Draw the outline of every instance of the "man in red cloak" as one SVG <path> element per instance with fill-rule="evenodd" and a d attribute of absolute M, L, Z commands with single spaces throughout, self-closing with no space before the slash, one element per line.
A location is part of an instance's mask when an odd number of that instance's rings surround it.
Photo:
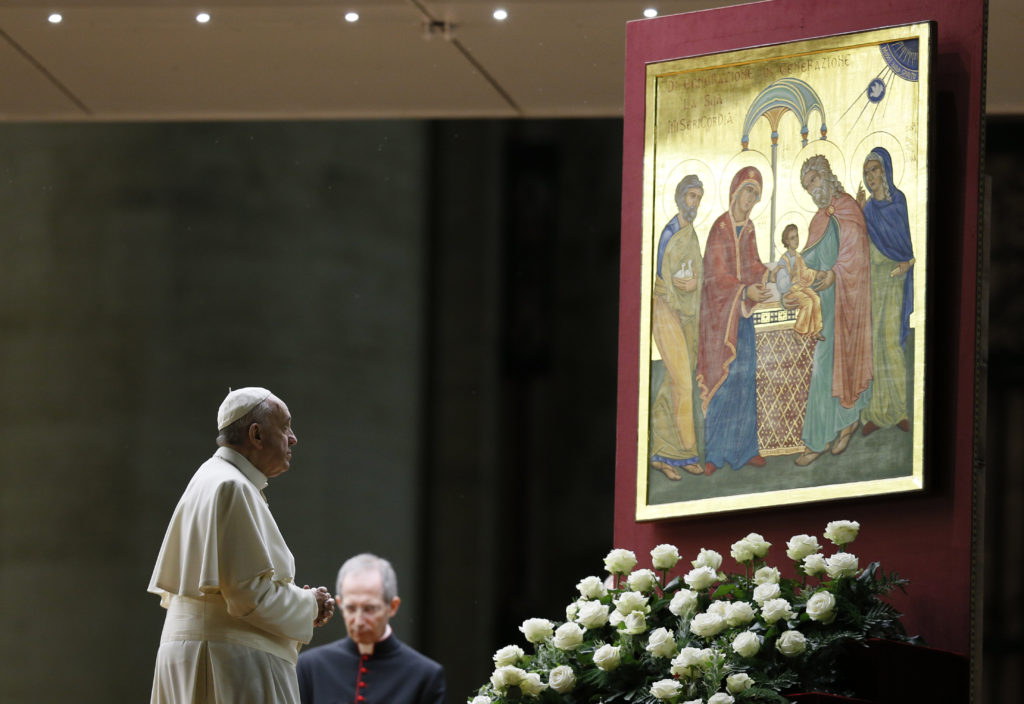
<path fill-rule="evenodd" d="M 860 412 L 867 405 L 873 373 L 871 326 L 871 297 L 869 241 L 864 217 L 856 201 L 844 191 L 825 157 L 817 154 L 806 161 L 801 170 L 801 183 L 819 208 L 809 225 L 807 244 L 802 254 L 807 266 L 824 273 L 815 286 L 821 298 L 825 341 L 817 343 L 814 353 L 813 369 L 802 435 L 807 450 L 795 460 L 797 465 L 807 466 L 829 449 L 836 456 L 845 450 L 858 426 Z"/>

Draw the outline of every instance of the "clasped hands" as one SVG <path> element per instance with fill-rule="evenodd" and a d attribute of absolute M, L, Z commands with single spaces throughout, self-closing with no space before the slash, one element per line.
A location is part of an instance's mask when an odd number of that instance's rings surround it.
<path fill-rule="evenodd" d="M 330 620 L 334 613 L 335 607 L 335 602 L 333 597 L 325 586 L 320 586 L 312 590 L 317 603 L 318 611 L 317 617 L 314 621 L 314 627 L 320 627 L 326 624 Z M 308 585 L 304 585 L 303 589 L 311 589 Z"/>

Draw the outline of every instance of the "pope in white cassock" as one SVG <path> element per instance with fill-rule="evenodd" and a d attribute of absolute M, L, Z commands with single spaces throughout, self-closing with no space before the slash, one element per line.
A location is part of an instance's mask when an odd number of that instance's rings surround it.
<path fill-rule="evenodd" d="M 270 511 L 262 490 L 270 479 L 289 469 L 292 446 L 297 443 L 287 406 L 265 388 L 249 387 L 229 392 L 218 411 L 218 451 L 195 472 L 172 515 L 149 585 L 167 611 L 157 657 L 151 699 L 152 704 L 219 703 L 258 704 L 299 703 L 295 668 L 299 647 L 311 640 L 314 627 L 322 625 L 333 615 L 334 600 L 324 587 L 311 589 L 294 584 L 295 562 Z"/>

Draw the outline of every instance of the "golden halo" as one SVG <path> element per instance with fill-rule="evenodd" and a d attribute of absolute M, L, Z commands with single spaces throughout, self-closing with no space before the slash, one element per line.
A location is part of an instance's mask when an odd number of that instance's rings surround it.
<path fill-rule="evenodd" d="M 903 178 L 906 161 L 906 155 L 902 145 L 897 138 L 890 133 L 882 131 L 877 131 L 863 138 L 853 152 L 850 167 L 850 181 L 859 185 L 863 184 L 863 165 L 868 154 L 876 147 L 884 147 L 889 153 L 892 159 L 893 177 L 895 184 L 888 184 L 899 188 Z M 856 192 L 856 187 L 852 186 L 846 190 L 852 194 Z"/>
<path fill-rule="evenodd" d="M 730 208 L 729 190 L 733 178 L 737 172 L 746 167 L 751 166 L 757 168 L 761 175 L 762 183 L 762 191 L 759 199 L 751 211 L 750 218 L 757 221 L 770 206 L 774 185 L 773 174 L 770 161 L 763 153 L 750 149 L 739 151 L 728 161 L 722 173 L 722 180 L 719 186 L 719 192 L 721 200 L 720 208 L 715 210 L 716 217 Z"/>
<path fill-rule="evenodd" d="M 666 175 L 659 204 L 658 220 L 655 224 L 655 235 L 659 234 L 664 227 L 678 212 L 678 208 L 675 202 L 675 191 L 679 182 L 689 174 L 696 174 L 703 185 L 704 195 L 697 212 L 697 217 L 693 224 L 698 230 L 700 225 L 709 221 L 715 211 L 712 197 L 716 190 L 716 179 L 712 170 L 706 163 L 698 159 L 685 159 L 674 166 Z"/>
<path fill-rule="evenodd" d="M 841 179 L 847 173 L 846 162 L 842 152 L 836 144 L 828 140 L 815 139 L 811 141 L 797 153 L 792 166 L 792 172 L 795 177 L 791 187 L 794 198 L 799 207 L 808 212 L 817 212 L 819 209 L 810 196 L 803 187 L 800 179 L 801 169 L 806 160 L 815 155 L 822 155 L 827 159 L 834 175 Z M 840 180 L 845 190 L 850 193 L 850 186 Z M 856 192 L 855 186 L 852 192 Z"/>

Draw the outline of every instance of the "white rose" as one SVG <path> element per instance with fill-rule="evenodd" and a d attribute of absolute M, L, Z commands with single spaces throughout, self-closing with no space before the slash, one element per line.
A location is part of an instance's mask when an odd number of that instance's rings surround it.
<path fill-rule="evenodd" d="M 681 683 L 674 679 L 665 679 L 654 682 L 651 686 L 650 692 L 655 698 L 663 700 L 672 699 L 680 694 L 682 687 Z"/>
<path fill-rule="evenodd" d="M 573 602 L 566 606 L 565 612 L 566 616 L 566 620 L 570 621 L 575 620 L 580 607 L 579 602 Z"/>
<path fill-rule="evenodd" d="M 507 645 L 494 653 L 493 658 L 496 667 L 514 665 L 521 658 L 525 655 L 523 649 L 515 645 Z"/>
<path fill-rule="evenodd" d="M 524 621 L 520 628 L 527 641 L 531 643 L 540 643 L 552 636 L 553 628 L 553 624 L 547 619 L 532 618 Z"/>
<path fill-rule="evenodd" d="M 519 686 L 526 675 L 525 671 L 517 667 L 511 666 L 503 666 L 495 669 L 491 676 L 490 681 L 495 690 L 500 692 L 504 692 L 510 687 L 515 686 Z"/>
<path fill-rule="evenodd" d="M 751 561 L 754 556 L 754 545 L 745 539 L 742 539 L 732 544 L 730 553 L 734 560 L 740 563 L 745 563 Z"/>
<path fill-rule="evenodd" d="M 590 599 L 598 599 L 606 595 L 607 591 L 601 579 L 595 576 L 589 576 L 580 581 L 576 586 L 583 598 Z"/>
<path fill-rule="evenodd" d="M 567 665 L 561 665 L 553 669 L 549 672 L 548 681 L 550 688 L 559 693 L 564 694 L 573 690 L 575 686 L 576 680 L 575 674 L 571 667 Z"/>
<path fill-rule="evenodd" d="M 806 612 L 811 619 L 827 625 L 833 622 L 836 616 L 835 610 L 836 600 L 833 594 L 827 591 L 818 591 L 808 599 L 806 606 Z"/>
<path fill-rule="evenodd" d="M 709 638 L 714 636 L 726 628 L 727 624 L 723 618 L 715 614 L 709 613 L 696 615 L 690 624 L 690 631 L 699 636 Z"/>
<path fill-rule="evenodd" d="M 574 650 L 582 644 L 584 631 L 577 623 L 569 622 L 558 627 L 553 636 L 552 643 L 556 648 L 563 650 Z"/>
<path fill-rule="evenodd" d="M 711 654 L 711 650 L 692 647 L 686 647 L 681 649 L 678 655 L 674 658 L 673 663 L 681 666 L 690 667 L 704 667 L 709 661 Z"/>
<path fill-rule="evenodd" d="M 627 634 L 636 635 L 643 633 L 647 630 L 646 618 L 643 612 L 635 611 L 626 615 L 624 622 L 624 630 Z"/>
<path fill-rule="evenodd" d="M 755 587 L 753 594 L 754 601 L 763 605 L 766 601 L 781 597 L 781 589 L 777 583 L 766 582 Z"/>
<path fill-rule="evenodd" d="M 624 575 L 629 573 L 637 563 L 635 555 L 632 551 L 624 549 L 618 548 L 610 551 L 604 560 L 605 567 L 609 573 L 619 575 Z"/>
<path fill-rule="evenodd" d="M 684 576 L 684 581 L 693 589 L 699 591 L 703 590 L 709 587 L 717 581 L 717 574 L 714 568 L 707 566 L 700 566 L 694 568 Z"/>
<path fill-rule="evenodd" d="M 781 619 L 789 619 L 794 618 L 796 614 L 791 610 L 791 606 L 787 600 L 781 598 L 777 598 L 766 601 L 761 607 L 762 616 L 767 623 L 773 623 Z"/>
<path fill-rule="evenodd" d="M 711 696 L 708 700 L 707 704 L 734 704 L 735 700 L 732 696 L 724 692 L 720 692 Z"/>
<path fill-rule="evenodd" d="M 593 659 L 594 664 L 602 670 L 607 671 L 613 671 L 620 663 L 620 646 L 602 645 L 594 652 Z"/>
<path fill-rule="evenodd" d="M 821 549 L 816 537 L 804 534 L 792 536 L 787 543 L 787 556 L 795 562 L 799 562 L 809 555 L 817 552 Z"/>
<path fill-rule="evenodd" d="M 743 539 L 753 546 L 754 555 L 759 558 L 764 558 L 767 554 L 771 546 L 771 543 L 765 540 L 763 536 L 757 533 L 750 533 Z"/>
<path fill-rule="evenodd" d="M 833 555 L 826 560 L 825 565 L 825 570 L 829 577 L 834 579 L 842 577 L 852 577 L 858 572 L 858 560 L 857 556 L 851 553 L 844 552 Z"/>
<path fill-rule="evenodd" d="M 609 606 L 597 601 L 588 601 L 581 604 L 575 619 L 581 625 L 589 629 L 596 629 L 608 623 L 609 619 Z"/>
<path fill-rule="evenodd" d="M 627 583 L 630 589 L 639 592 L 649 592 L 653 590 L 657 584 L 657 577 L 653 571 L 648 569 L 642 569 L 632 572 L 627 579 Z"/>
<path fill-rule="evenodd" d="M 675 593 L 668 607 L 671 613 L 679 617 L 688 617 L 695 611 L 697 604 L 697 594 L 689 589 L 681 589 Z"/>
<path fill-rule="evenodd" d="M 747 624 L 754 620 L 755 613 L 750 603 L 745 601 L 737 601 L 735 602 L 729 602 L 727 608 L 725 616 L 726 623 L 732 627 Z"/>
<path fill-rule="evenodd" d="M 675 545 L 665 544 L 661 544 L 651 550 L 652 564 L 655 569 L 666 570 L 673 568 L 681 559 L 678 550 Z"/>
<path fill-rule="evenodd" d="M 853 541 L 857 537 L 860 526 L 858 522 L 842 520 L 828 523 L 824 532 L 824 537 L 837 545 L 841 547 Z"/>
<path fill-rule="evenodd" d="M 720 617 L 724 620 L 728 612 L 729 601 L 718 600 L 710 603 L 706 611 L 707 613 L 714 614 Z"/>
<path fill-rule="evenodd" d="M 541 692 L 548 686 L 540 680 L 540 673 L 527 673 L 518 686 L 525 696 L 534 697 L 538 697 Z"/>
<path fill-rule="evenodd" d="M 825 556 L 815 553 L 806 556 L 802 563 L 804 572 L 811 577 L 825 572 L 826 568 Z"/>
<path fill-rule="evenodd" d="M 483 695 L 479 695 L 470 700 L 469 704 L 492 704 L 491 698 Z"/>
<path fill-rule="evenodd" d="M 699 699 L 690 700 L 685 701 L 687 702 L 683 702 L 680 704 L 704 704 L 703 700 L 698 698 Z"/>
<path fill-rule="evenodd" d="M 735 694 L 748 690 L 755 684 L 754 680 L 746 673 L 737 673 L 729 676 L 726 681 L 726 687 L 730 693 Z"/>
<path fill-rule="evenodd" d="M 697 558 L 690 563 L 695 567 L 709 567 L 716 572 L 721 566 L 722 562 L 722 558 L 721 554 L 713 550 L 702 548 L 698 554 Z"/>
<path fill-rule="evenodd" d="M 622 613 L 617 610 L 613 610 L 610 614 L 609 619 L 609 624 L 617 629 L 619 625 L 624 624 L 625 617 Z"/>
<path fill-rule="evenodd" d="M 751 631 L 746 631 L 737 635 L 733 640 L 731 646 L 734 652 L 743 657 L 749 658 L 755 656 L 760 649 L 761 641 L 758 635 Z"/>
<path fill-rule="evenodd" d="M 648 612 L 648 598 L 639 592 L 633 591 L 621 593 L 618 598 L 613 600 L 617 610 L 625 616 L 634 611 Z"/>
<path fill-rule="evenodd" d="M 782 578 L 778 568 L 774 567 L 764 566 L 755 571 L 753 579 L 755 584 L 773 583 L 778 584 Z"/>
<path fill-rule="evenodd" d="M 654 630 L 650 633 L 646 650 L 656 657 L 666 658 L 670 658 L 674 656 L 676 652 L 676 643 L 672 634 L 666 629 L 662 627 Z"/>
<path fill-rule="evenodd" d="M 801 632 L 793 630 L 787 630 L 778 637 L 776 644 L 776 649 L 785 656 L 791 657 L 801 654 L 806 648 L 806 638 Z"/>

